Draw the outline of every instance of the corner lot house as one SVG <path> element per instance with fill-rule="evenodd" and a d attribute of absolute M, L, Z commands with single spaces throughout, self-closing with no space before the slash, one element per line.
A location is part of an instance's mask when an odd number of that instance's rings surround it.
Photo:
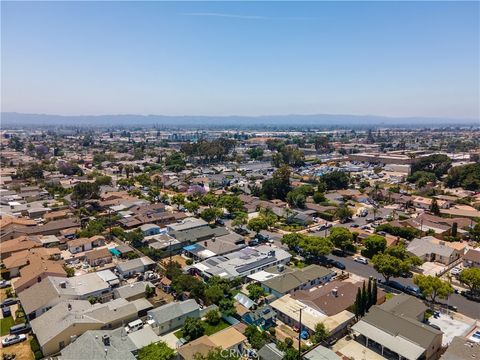
<path fill-rule="evenodd" d="M 425 261 L 432 262 L 438 262 L 447 265 L 463 256 L 465 249 L 465 245 L 460 242 L 448 242 L 442 241 L 432 236 L 427 236 L 415 239 L 411 241 L 407 247 L 407 251 Z"/>
<path fill-rule="evenodd" d="M 356 336 L 357 340 L 367 347 L 372 347 L 378 349 L 387 358 L 393 358 L 413 360 L 420 359 L 430 360 L 438 358 L 442 343 L 442 332 L 427 325 L 422 322 L 427 307 L 420 300 L 405 294 L 400 294 L 379 306 L 374 305 L 367 314 L 359 322 L 352 326 L 353 331 Z"/>
<path fill-rule="evenodd" d="M 41 316 L 31 321 L 32 330 L 36 335 L 44 356 L 52 355 L 57 353 L 66 346 L 88 330 L 114 329 L 138 318 L 140 313 L 145 311 L 146 303 L 141 299 L 133 302 L 129 302 L 124 299 L 117 299 L 103 304 L 99 303 L 92 305 L 88 301 L 80 300 L 65 301 L 58 304 Z"/>

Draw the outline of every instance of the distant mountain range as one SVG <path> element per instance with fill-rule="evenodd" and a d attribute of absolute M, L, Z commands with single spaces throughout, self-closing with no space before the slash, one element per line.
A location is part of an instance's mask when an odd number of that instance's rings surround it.
<path fill-rule="evenodd" d="M 331 115 L 327 114 L 295 115 L 243 116 L 177 116 L 155 115 L 81 115 L 73 116 L 3 112 L 1 116 L 1 128 L 37 127 L 139 127 L 176 128 L 193 128 L 197 129 L 218 128 L 245 129 L 250 128 L 258 129 L 262 128 L 269 129 L 297 129 L 320 128 L 329 129 L 338 128 L 402 127 L 400 128 L 415 127 L 480 126 L 480 119 L 427 118 L 417 117 L 390 117 L 367 115 Z"/>

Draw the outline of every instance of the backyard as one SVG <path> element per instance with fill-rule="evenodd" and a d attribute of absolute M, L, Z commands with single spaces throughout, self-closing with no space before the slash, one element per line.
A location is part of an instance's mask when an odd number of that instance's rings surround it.
<path fill-rule="evenodd" d="M 205 335 L 209 336 L 226 328 L 230 326 L 230 324 L 229 324 L 222 319 L 220 319 L 220 320 L 217 324 L 213 325 L 206 323 L 208 322 L 202 321 L 202 324 L 205 329 Z M 174 335 L 179 339 L 183 337 L 183 334 L 181 329 L 174 333 Z"/>

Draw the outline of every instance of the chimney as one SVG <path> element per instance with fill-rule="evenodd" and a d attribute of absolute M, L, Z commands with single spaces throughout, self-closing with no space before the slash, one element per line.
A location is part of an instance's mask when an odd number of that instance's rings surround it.
<path fill-rule="evenodd" d="M 66 281 L 63 281 L 59 283 L 60 287 L 64 289 L 66 288 Z"/>
<path fill-rule="evenodd" d="M 208 245 L 207 241 L 204 241 L 204 246 L 207 247 Z"/>
<path fill-rule="evenodd" d="M 72 305 L 69 303 L 68 302 L 67 308 L 70 312 L 72 309 Z"/>
<path fill-rule="evenodd" d="M 338 297 L 338 289 L 336 286 L 333 290 L 332 288 L 332 294 L 334 297 Z"/>
<path fill-rule="evenodd" d="M 103 344 L 106 346 L 109 346 L 110 344 L 110 336 L 108 334 L 104 334 L 102 337 Z"/>

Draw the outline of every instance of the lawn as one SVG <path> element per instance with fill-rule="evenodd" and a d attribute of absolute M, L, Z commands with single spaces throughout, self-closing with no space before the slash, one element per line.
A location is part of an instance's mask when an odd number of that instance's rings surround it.
<path fill-rule="evenodd" d="M 203 321 L 202 323 L 205 329 L 205 335 L 211 335 L 224 329 L 230 326 L 230 324 L 226 322 L 222 319 L 220 319 L 219 323 L 215 325 L 211 325 Z M 183 334 L 181 329 L 173 333 L 179 339 L 183 337 Z"/>
<path fill-rule="evenodd" d="M 1 327 L 0 335 L 3 336 L 9 334 L 10 326 L 11 328 L 14 324 L 14 320 L 12 316 L 7 317 L 2 319 L 0 319 Z"/>
<path fill-rule="evenodd" d="M 394 297 L 394 294 L 392 293 L 386 293 L 385 298 L 386 296 L 386 300 L 388 300 Z"/>

